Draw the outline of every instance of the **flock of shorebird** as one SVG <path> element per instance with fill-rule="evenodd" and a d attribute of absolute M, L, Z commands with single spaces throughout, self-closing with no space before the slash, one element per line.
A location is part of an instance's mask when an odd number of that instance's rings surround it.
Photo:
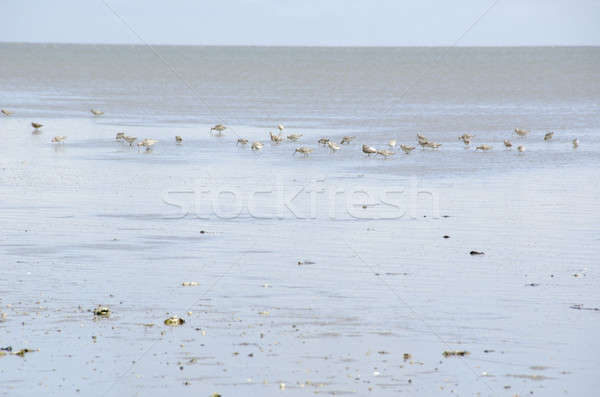
<path fill-rule="evenodd" d="M 117 132 L 115 139 L 131 146 L 137 145 L 138 148 L 145 148 L 148 152 L 159 141 L 151 138 L 146 138 L 136 143 L 137 137 L 127 135 L 123 132 Z M 391 139 L 387 144 L 388 149 L 378 149 L 366 144 L 362 144 L 362 152 L 368 155 L 379 155 L 385 158 L 394 155 L 397 142 L 396 139 Z M 296 142 L 304 135 L 294 133 L 284 136 L 282 132 L 286 129 L 281 123 L 277 127 L 279 134 L 269 133 L 270 142 L 276 145 L 285 141 Z M 326 137 L 318 139 L 317 143 L 326 146 L 333 153 L 337 152 L 344 145 L 350 144 L 355 138 L 354 136 L 344 136 L 338 144 Z M 433 141 L 421 134 L 417 134 L 417 143 L 423 150 L 428 149 L 437 150 L 443 145 Z M 209 133 L 215 136 L 223 136 L 227 127 L 221 123 L 210 128 Z M 469 148 L 474 135 L 465 133 L 457 138 Z M 308 156 L 313 152 L 314 148 L 300 146 L 294 150 L 293 154 L 299 153 Z M 521 138 L 526 137 L 530 131 L 515 127 L 514 133 Z M 409 154 L 414 150 L 415 146 L 400 144 L 400 148 L 405 154 Z M 261 141 L 251 142 L 251 150 L 260 151 L 264 146 Z M 482 144 L 475 147 L 475 151 L 488 151 L 493 149 L 492 145 Z M 54 136 L 50 142 L 54 143 L 64 143 L 66 136 Z M 555 132 L 549 132 L 544 135 L 544 142 L 552 141 Z M 245 138 L 238 138 L 236 145 L 247 145 L 250 141 Z M 513 144 L 508 138 L 503 141 L 505 149 L 512 149 Z M 31 124 L 35 131 L 39 131 L 44 126 L 40 123 L 32 122 Z M 102 116 L 104 112 L 92 108 L 90 112 L 95 116 Z M 6 116 L 10 116 L 15 113 L 1 108 L 0 112 Z M 576 137 L 572 142 L 573 149 L 579 148 L 579 141 Z M 184 139 L 180 136 L 175 136 L 176 143 L 181 144 Z M 519 145 L 516 149 L 521 153 L 525 151 L 525 146 Z"/>

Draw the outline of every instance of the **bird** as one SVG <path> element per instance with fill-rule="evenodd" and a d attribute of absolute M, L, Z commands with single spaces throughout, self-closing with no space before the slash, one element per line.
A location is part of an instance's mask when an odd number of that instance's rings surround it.
<path fill-rule="evenodd" d="M 514 130 L 517 135 L 521 137 L 525 137 L 529 132 L 529 130 L 519 129 L 520 128 L 515 128 L 515 130 Z"/>
<path fill-rule="evenodd" d="M 548 142 L 549 141 L 553 138 L 554 132 L 550 132 L 546 133 L 544 137 L 544 141 Z"/>
<path fill-rule="evenodd" d="M 505 147 L 508 149 L 512 148 L 512 142 L 511 144 L 510 140 L 506 139 L 503 142 Z"/>
<path fill-rule="evenodd" d="M 311 153 L 314 151 L 314 150 L 315 149 L 302 146 L 296 149 L 295 150 L 293 154 L 294 154 L 297 152 L 301 153 L 306 157 Z"/>
<path fill-rule="evenodd" d="M 344 136 L 340 142 L 340 144 L 350 144 L 352 140 L 356 139 L 355 138 L 354 136 Z"/>
<path fill-rule="evenodd" d="M 437 143 L 432 141 L 429 141 L 425 143 L 424 147 L 428 147 L 434 149 L 434 150 L 439 148 L 442 144 L 441 143 Z"/>
<path fill-rule="evenodd" d="M 51 139 L 53 140 L 50 142 L 55 143 L 63 143 L 64 141 L 67 137 L 65 136 L 55 136 L 55 137 Z"/>
<path fill-rule="evenodd" d="M 224 125 L 220 124 L 217 124 L 211 128 L 209 132 L 210 133 L 214 132 L 212 131 L 217 131 L 217 136 L 221 136 L 223 131 L 227 129 L 228 128 Z"/>
<path fill-rule="evenodd" d="M 31 124 L 33 128 L 37 129 L 36 130 L 41 128 L 42 126 L 43 128 L 43 124 L 41 124 L 36 122 L 32 122 Z"/>
<path fill-rule="evenodd" d="M 291 134 L 287 136 L 287 139 L 291 141 L 296 141 L 304 135 L 301 134 Z"/>
<path fill-rule="evenodd" d="M 325 145 L 331 140 L 328 138 L 323 137 L 318 140 L 318 143 L 321 144 Z"/>
<path fill-rule="evenodd" d="M 465 141 L 466 140 L 470 140 L 475 137 L 474 136 L 474 135 L 466 133 L 465 133 L 458 137 L 460 138 L 457 139 Z"/>
<path fill-rule="evenodd" d="M 95 116 L 99 116 L 104 114 L 104 112 L 99 110 L 94 109 L 90 109 L 90 112 Z"/>
<path fill-rule="evenodd" d="M 388 146 L 393 147 L 391 148 L 395 148 L 397 142 L 396 139 L 393 139 L 388 142 Z"/>
<path fill-rule="evenodd" d="M 248 139 L 243 138 L 239 138 L 237 141 L 236 145 L 240 144 L 242 145 L 246 145 L 248 143 Z"/>
<path fill-rule="evenodd" d="M 277 144 L 281 143 L 284 139 L 284 138 L 281 134 L 275 135 L 271 132 L 269 132 L 270 138 L 270 139 L 273 143 Z"/>
<path fill-rule="evenodd" d="M 469 146 L 471 144 L 471 140 L 469 139 L 463 139 L 463 144 L 464 142 L 465 146 Z"/>
<path fill-rule="evenodd" d="M 125 135 L 125 133 L 123 132 L 117 132 L 116 137 L 115 135 L 115 140 L 120 140 L 124 139 Z"/>
<path fill-rule="evenodd" d="M 286 128 L 281 124 L 278 124 L 277 128 L 281 131 L 282 131 Z"/>
<path fill-rule="evenodd" d="M 405 154 L 410 154 L 411 151 L 415 149 L 415 148 L 416 147 L 412 146 L 401 144 L 400 147 Z"/>
<path fill-rule="evenodd" d="M 576 137 L 574 140 L 573 138 L 572 144 L 574 149 L 578 148 L 579 144 L 579 141 Z"/>
<path fill-rule="evenodd" d="M 182 144 L 183 140 L 181 136 L 175 136 L 175 139 L 176 143 L 180 144 L 181 142 Z"/>
<path fill-rule="evenodd" d="M 151 150 L 152 146 L 154 146 L 159 141 L 154 139 L 148 138 L 146 138 L 140 142 L 137 143 L 137 146 L 140 147 L 145 147 L 147 151 Z"/>
<path fill-rule="evenodd" d="M 125 135 L 123 138 L 131 147 L 133 144 L 137 139 L 137 137 Z"/>
<path fill-rule="evenodd" d="M 395 154 L 395 152 L 385 149 L 381 149 L 376 151 L 377 154 L 382 156 L 385 158 L 386 158 L 390 156 Z"/>
<path fill-rule="evenodd" d="M 265 146 L 262 143 L 257 141 L 252 143 L 251 148 L 253 150 L 260 150 Z"/>
<path fill-rule="evenodd" d="M 482 144 L 482 145 L 476 147 L 476 151 L 477 150 L 487 151 L 492 149 L 492 146 L 486 144 Z"/>
<path fill-rule="evenodd" d="M 372 154 L 376 154 L 377 152 L 377 150 L 375 148 L 365 144 L 364 145 L 363 143 L 362 148 L 363 153 L 364 153 L 370 156 Z"/>
<path fill-rule="evenodd" d="M 521 153 L 525 151 L 525 147 L 521 145 L 519 145 L 518 148 L 517 148 L 520 153 Z"/>
<path fill-rule="evenodd" d="M 330 142 L 327 142 L 327 145 L 331 151 L 333 153 L 340 149 L 340 146 L 339 146 L 332 141 L 328 141 Z"/>
<path fill-rule="evenodd" d="M 424 149 L 425 147 L 428 143 L 429 142 L 427 138 L 424 136 L 420 134 L 417 134 L 417 136 L 418 144 Z"/>
<path fill-rule="evenodd" d="M 0 112 L 6 116 L 10 116 L 14 114 L 15 113 L 4 109 L 1 109 Z"/>

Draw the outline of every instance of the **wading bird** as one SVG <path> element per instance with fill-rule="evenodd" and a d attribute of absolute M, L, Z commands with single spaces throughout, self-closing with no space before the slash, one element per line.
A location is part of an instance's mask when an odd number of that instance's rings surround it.
<path fill-rule="evenodd" d="M 239 138 L 237 141 L 236 145 L 240 144 L 242 145 L 246 145 L 248 143 L 248 139 L 243 138 Z"/>
<path fill-rule="evenodd" d="M 512 142 L 511 144 L 510 140 L 506 139 L 503 142 L 505 147 L 508 149 L 511 149 L 512 147 Z"/>
<path fill-rule="evenodd" d="M 519 129 L 520 128 L 515 128 L 515 130 L 514 130 L 517 135 L 521 137 L 525 137 L 529 132 L 529 130 Z"/>
<path fill-rule="evenodd" d="M 265 146 L 260 142 L 253 142 L 251 146 L 251 149 L 256 151 L 260 150 Z"/>
<path fill-rule="evenodd" d="M 337 152 L 340 148 L 340 146 L 339 146 L 332 141 L 329 141 L 328 143 L 327 141 L 327 145 L 331 151 L 332 153 Z"/>
<path fill-rule="evenodd" d="M 319 144 L 325 145 L 331 140 L 328 138 L 320 138 L 318 141 Z"/>
<path fill-rule="evenodd" d="M 521 145 L 519 145 L 518 148 L 517 148 L 520 153 L 521 153 L 525 151 L 525 147 Z"/>
<path fill-rule="evenodd" d="M 415 148 L 416 147 L 412 146 L 401 144 L 400 147 L 405 154 L 410 154 L 411 151 L 415 149 Z"/>
<path fill-rule="evenodd" d="M 395 154 L 395 152 L 385 149 L 379 149 L 381 150 L 377 150 L 377 154 L 382 156 L 385 158 L 389 157 L 390 156 Z"/>
<path fill-rule="evenodd" d="M 388 146 L 393 147 L 391 148 L 395 148 L 397 142 L 396 139 L 393 139 L 388 142 Z"/>
<path fill-rule="evenodd" d="M 4 109 L 1 109 L 0 112 L 6 116 L 10 116 L 14 114 L 15 113 Z"/>
<path fill-rule="evenodd" d="M 53 140 L 50 142 L 55 143 L 64 143 L 64 142 L 67 137 L 65 136 L 55 136 L 55 137 L 51 139 Z"/>
<path fill-rule="evenodd" d="M 281 133 L 277 135 L 275 135 L 271 132 L 269 132 L 270 138 L 270 139 L 273 143 L 278 144 L 282 142 L 283 142 L 284 138 Z"/>
<path fill-rule="evenodd" d="M 36 129 L 36 130 L 41 128 L 42 126 L 43 128 L 43 124 L 38 123 L 36 122 L 32 122 L 31 124 L 34 129 Z"/>
<path fill-rule="evenodd" d="M 365 144 L 363 144 L 362 147 L 362 152 L 368 155 L 369 156 L 372 154 L 376 154 L 377 152 L 377 150 L 375 148 Z"/>
<path fill-rule="evenodd" d="M 137 137 L 125 135 L 123 138 L 131 147 L 133 144 L 137 139 Z"/>
<path fill-rule="evenodd" d="M 431 148 L 435 150 L 439 148 L 442 144 L 441 143 L 437 143 L 432 141 L 429 141 L 425 143 L 424 146 L 425 147 Z"/>
<path fill-rule="evenodd" d="M 287 139 L 291 141 L 296 141 L 304 135 L 301 134 L 291 134 L 287 136 Z"/>
<path fill-rule="evenodd" d="M 214 132 L 212 131 L 217 131 L 217 136 L 221 136 L 224 130 L 228 129 L 227 128 L 226 126 L 221 124 L 218 124 L 210 128 L 209 134 L 210 133 Z"/>
<path fill-rule="evenodd" d="M 278 124 L 277 128 L 281 131 L 283 131 L 285 127 L 281 124 Z"/>
<path fill-rule="evenodd" d="M 118 132 L 115 137 L 115 140 L 120 140 L 124 139 L 125 135 L 125 133 L 123 132 Z"/>
<path fill-rule="evenodd" d="M 180 136 L 175 136 L 175 139 L 176 143 L 181 144 L 183 141 L 182 137 Z"/>
<path fill-rule="evenodd" d="M 573 138 L 572 144 L 574 149 L 578 148 L 579 144 L 579 141 L 576 137 L 574 140 Z"/>
<path fill-rule="evenodd" d="M 99 116 L 104 114 L 104 112 L 99 110 L 94 109 L 90 109 L 90 112 L 95 116 Z"/>
<path fill-rule="evenodd" d="M 356 139 L 355 138 L 354 136 L 344 136 L 340 142 L 340 144 L 350 144 L 352 140 Z"/>
<path fill-rule="evenodd" d="M 305 157 L 309 157 L 307 156 L 315 150 L 312 148 L 308 148 L 303 146 L 296 149 L 295 150 L 293 154 L 297 153 L 295 152 L 302 153 Z"/>
<path fill-rule="evenodd" d="M 145 147 L 147 151 L 151 150 L 152 147 L 159 141 L 154 139 L 148 138 L 146 138 L 140 142 L 137 143 L 137 146 L 140 147 Z"/>
<path fill-rule="evenodd" d="M 544 141 L 548 142 L 549 141 L 553 138 L 554 134 L 554 132 L 549 132 L 547 133 L 546 133 L 544 137 Z"/>
<path fill-rule="evenodd" d="M 488 151 L 492 149 L 492 146 L 486 144 L 482 144 L 482 145 L 476 147 L 476 150 Z"/>

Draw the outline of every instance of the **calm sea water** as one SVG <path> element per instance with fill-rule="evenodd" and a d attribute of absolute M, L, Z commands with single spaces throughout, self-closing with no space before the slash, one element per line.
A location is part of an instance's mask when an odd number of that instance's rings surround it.
<path fill-rule="evenodd" d="M 600 90 L 600 48 L 270 48 L 102 46 L 0 44 L 0 107 L 16 113 L 0 119 L 3 146 L 0 161 L 0 314 L 0 347 L 40 349 L 21 357 L 9 354 L 0 357 L 0 395 L 212 395 L 305 395 L 309 393 L 363 395 L 592 395 L 598 388 L 600 311 L 600 303 L 599 244 Z M 410 190 L 413 183 L 423 193 L 412 213 L 389 217 L 392 208 L 360 195 L 352 210 L 336 192 Z M 413 145 L 418 131 L 443 144 L 440 150 L 398 154 L 387 160 L 368 158 L 359 151 L 362 142 L 383 148 L 390 138 Z M 299 143 L 268 144 L 258 153 L 234 144 L 238 136 L 264 141 L 279 122 L 289 131 L 305 134 Z M 195 193 L 206 187 L 236 190 L 246 207 L 253 192 L 255 208 L 235 215 L 237 202 L 222 197 L 217 203 Z M 116 131 L 161 140 L 150 153 L 114 141 Z M 277 196 L 263 193 L 281 185 L 291 193 L 303 188 L 293 206 L 297 213 L 282 209 Z M 338 140 L 346 133 L 357 139 L 333 155 L 315 142 L 322 135 Z M 475 133 L 474 144 L 493 144 L 491 153 L 473 152 L 456 139 L 464 132 Z M 222 138 L 208 136 L 208 127 L 221 121 L 231 127 Z M 90 310 L 100 303 L 113 310 L 109 319 L 95 319 Z M 162 324 L 169 315 L 183 316 L 187 323 L 174 329 Z M 506 137 L 528 149 L 522 154 L 502 148 Z M 308 159 L 291 153 L 301 144 L 316 149 Z M 444 358 L 444 350 L 467 350 L 469 356 Z M 514 127 L 532 129 L 527 139 L 514 136 Z M 54 135 L 69 136 L 63 145 L 49 143 Z M 32 131 L 31 120 L 46 124 L 39 132 Z M 549 144 L 542 139 L 548 129 L 556 132 Z M 105 116 L 92 117 L 89 108 L 103 109 Z M 439 199 L 439 214 L 435 211 L 429 196 Z M 182 287 L 184 281 L 197 281 L 198 287 Z M 575 137 L 582 143 L 575 151 L 570 143 Z M 400 214 L 411 205 L 400 199 Z M 471 250 L 485 251 L 483 256 L 469 256 Z M 175 144 L 174 135 L 182 135 L 183 145 Z"/>

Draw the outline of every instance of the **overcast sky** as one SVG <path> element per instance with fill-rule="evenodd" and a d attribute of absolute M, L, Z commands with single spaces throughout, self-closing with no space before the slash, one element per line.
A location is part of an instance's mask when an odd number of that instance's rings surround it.
<path fill-rule="evenodd" d="M 226 0 L 201 1 L 185 0 L 0 0 L 0 41 L 106 43 L 139 43 L 140 41 L 110 9 L 107 3 L 147 42 L 158 44 L 255 45 L 305 45 L 380 46 L 451 45 L 492 4 L 493 0 Z M 600 0 L 500 0 L 458 44 L 466 45 L 600 45 Z"/>

